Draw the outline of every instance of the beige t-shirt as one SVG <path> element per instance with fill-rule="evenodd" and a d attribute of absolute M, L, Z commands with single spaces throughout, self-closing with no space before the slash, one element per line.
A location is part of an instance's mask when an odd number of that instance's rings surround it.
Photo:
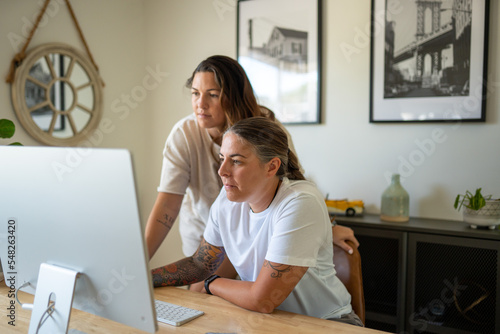
<path fill-rule="evenodd" d="M 186 256 L 191 256 L 197 249 L 201 240 L 208 218 L 210 207 L 219 194 L 222 184 L 218 175 L 220 146 L 214 143 L 206 129 L 199 127 L 195 115 L 191 114 L 176 123 L 166 141 L 163 156 L 163 164 L 160 183 L 157 191 L 185 195 L 179 215 L 179 226 L 182 242 L 183 251 Z"/>

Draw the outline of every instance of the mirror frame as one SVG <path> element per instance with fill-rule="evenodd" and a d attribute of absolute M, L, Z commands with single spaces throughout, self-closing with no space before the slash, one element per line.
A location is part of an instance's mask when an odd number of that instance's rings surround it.
<path fill-rule="evenodd" d="M 14 109 L 21 124 L 30 135 L 37 140 L 45 144 L 55 146 L 75 146 L 79 143 L 88 138 L 98 126 L 102 115 L 102 81 L 96 69 L 88 58 L 72 47 L 68 45 L 59 43 L 48 43 L 36 47 L 29 51 L 26 57 L 21 64 L 16 70 L 14 80 L 11 86 L 11 97 Z M 25 96 L 26 81 L 28 80 L 30 70 L 39 59 L 55 53 L 69 57 L 72 62 L 77 62 L 88 76 L 89 82 L 81 87 L 76 87 L 76 90 L 90 86 L 93 93 L 93 105 L 91 109 L 85 107 L 84 109 L 90 114 L 90 118 L 85 126 L 78 133 L 72 120 L 71 113 L 78 104 L 78 94 L 73 94 L 74 101 L 70 108 L 64 111 L 60 111 L 54 108 L 51 108 L 54 114 L 51 126 L 53 131 L 56 119 L 58 115 L 64 115 L 66 120 L 72 128 L 73 136 L 66 138 L 61 138 L 55 137 L 48 131 L 43 130 L 36 124 L 31 115 L 32 110 L 27 106 Z M 47 86 L 46 93 L 46 100 L 50 101 L 50 87 L 61 78 L 52 76 L 52 79 Z M 63 80 L 69 83 L 75 89 L 67 77 Z"/>

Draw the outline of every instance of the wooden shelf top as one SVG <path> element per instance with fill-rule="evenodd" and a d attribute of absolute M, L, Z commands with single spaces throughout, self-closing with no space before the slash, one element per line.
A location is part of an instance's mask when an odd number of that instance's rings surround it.
<path fill-rule="evenodd" d="M 469 225 L 462 221 L 411 217 L 408 222 L 392 222 L 382 221 L 378 215 L 366 214 L 365 215 L 352 217 L 336 216 L 335 220 L 338 224 L 343 225 L 365 227 L 370 227 L 382 229 L 410 232 L 437 234 L 466 237 L 480 239 L 496 240 L 500 241 L 500 230 L 497 228 L 493 230 L 485 228 L 472 229 Z"/>

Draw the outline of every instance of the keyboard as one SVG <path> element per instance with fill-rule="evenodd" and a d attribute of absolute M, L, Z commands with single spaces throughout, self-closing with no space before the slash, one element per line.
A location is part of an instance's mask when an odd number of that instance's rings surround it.
<path fill-rule="evenodd" d="M 161 322 L 175 326 L 180 326 L 204 314 L 204 312 L 197 310 L 181 306 L 158 300 L 155 300 L 155 304 L 157 320 Z"/>

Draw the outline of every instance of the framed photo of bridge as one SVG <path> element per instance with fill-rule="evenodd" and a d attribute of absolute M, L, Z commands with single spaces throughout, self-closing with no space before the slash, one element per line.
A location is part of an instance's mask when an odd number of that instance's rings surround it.
<path fill-rule="evenodd" d="M 487 82 L 487 65 L 489 0 L 372 0 L 371 69 L 370 102 L 370 122 L 485 122 L 486 99 L 492 89 Z"/>
<path fill-rule="evenodd" d="M 320 51 L 320 17 L 319 13 L 321 0 L 245 0 L 238 1 L 237 18 L 237 58 L 247 74 L 260 104 L 272 110 L 283 124 L 303 124 L 320 123 L 320 72 Z"/>

